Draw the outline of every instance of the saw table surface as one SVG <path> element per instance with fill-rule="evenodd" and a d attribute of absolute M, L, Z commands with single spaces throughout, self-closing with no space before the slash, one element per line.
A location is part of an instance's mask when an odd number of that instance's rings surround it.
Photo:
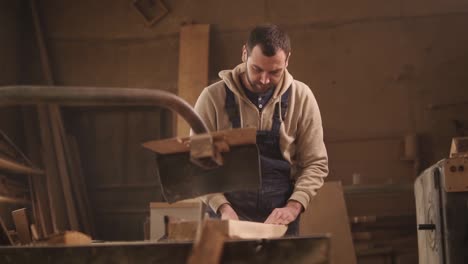
<path fill-rule="evenodd" d="M 33 263 L 37 264 L 66 263 L 70 264 L 79 263 L 143 263 L 186 263 L 194 243 L 188 242 L 173 243 L 157 242 L 143 242 L 102 242 L 79 246 L 6 246 L 0 247 L 0 263 L 11 263 L 20 264 Z M 221 263 L 321 263 L 328 263 L 329 247 L 329 235 L 318 235 L 314 236 L 256 240 L 230 240 L 225 242 L 221 259 Z"/>

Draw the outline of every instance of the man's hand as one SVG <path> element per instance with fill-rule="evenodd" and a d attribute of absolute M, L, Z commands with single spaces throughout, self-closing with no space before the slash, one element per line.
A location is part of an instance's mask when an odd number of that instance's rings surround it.
<path fill-rule="evenodd" d="M 221 214 L 221 219 L 224 220 L 239 220 L 237 213 L 234 210 L 231 206 L 231 205 L 227 203 L 222 205 L 218 208 L 218 210 Z"/>
<path fill-rule="evenodd" d="M 290 200 L 285 207 L 281 208 L 278 208 L 274 209 L 264 223 L 269 224 L 279 224 L 286 225 L 294 221 L 302 211 L 303 207 L 300 203 L 296 201 Z"/>

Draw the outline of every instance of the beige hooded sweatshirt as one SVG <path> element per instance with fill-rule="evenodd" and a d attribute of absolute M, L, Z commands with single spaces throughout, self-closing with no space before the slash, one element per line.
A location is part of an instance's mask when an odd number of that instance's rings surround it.
<path fill-rule="evenodd" d="M 293 79 L 292 75 L 286 70 L 273 95 L 260 114 L 256 106 L 246 97 L 241 85 L 240 76 L 246 72 L 245 62 L 232 70 L 221 71 L 219 75 L 222 80 L 207 87 L 203 90 L 196 103 L 195 110 L 205 122 L 210 131 L 231 129 L 232 125 L 225 110 L 225 84 L 235 95 L 240 114 L 241 127 L 245 128 L 254 127 L 260 130 L 271 130 L 273 114 L 275 106 L 281 99 L 281 95 L 291 86 L 287 112 L 280 128 L 280 146 L 283 156 L 291 165 L 291 175 L 295 180 L 294 190 L 289 200 L 295 200 L 302 204 L 305 210 L 319 187 L 323 185 L 324 179 L 328 174 L 328 158 L 323 139 L 323 132 L 320 111 L 314 96 L 310 88 L 302 82 Z M 229 202 L 222 193 L 203 196 L 202 200 L 216 212 L 221 205 Z"/>

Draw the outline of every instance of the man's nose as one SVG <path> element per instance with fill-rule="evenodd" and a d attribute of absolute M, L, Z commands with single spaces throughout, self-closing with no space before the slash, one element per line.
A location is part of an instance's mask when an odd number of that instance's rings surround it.
<path fill-rule="evenodd" d="M 270 82 L 270 78 L 267 73 L 262 73 L 261 75 L 260 82 L 263 84 L 268 84 Z"/>

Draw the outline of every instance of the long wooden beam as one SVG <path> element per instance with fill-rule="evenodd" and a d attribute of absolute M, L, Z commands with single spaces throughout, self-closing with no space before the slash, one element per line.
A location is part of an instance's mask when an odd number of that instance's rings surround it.
<path fill-rule="evenodd" d="M 8 159 L 2 158 L 0 156 L 0 169 L 6 170 L 13 173 L 29 174 L 36 175 L 43 175 L 44 171 L 37 169 L 32 168 Z"/>

